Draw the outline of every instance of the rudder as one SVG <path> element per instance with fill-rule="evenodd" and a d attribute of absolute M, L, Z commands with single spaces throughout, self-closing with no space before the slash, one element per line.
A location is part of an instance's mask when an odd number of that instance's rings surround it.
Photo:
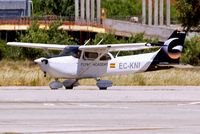
<path fill-rule="evenodd" d="M 175 64 L 179 64 L 179 61 L 183 50 L 183 46 L 185 41 L 186 36 L 186 32 L 181 32 L 177 30 L 175 30 L 165 42 L 159 43 L 159 46 L 163 46 L 157 51 L 157 53 L 152 62 L 150 66 L 149 67 L 148 71 L 154 71 L 156 66 L 156 68 L 157 70 L 162 69 L 169 68 L 173 67 L 169 65 Z M 162 65 L 164 66 L 161 66 Z"/>

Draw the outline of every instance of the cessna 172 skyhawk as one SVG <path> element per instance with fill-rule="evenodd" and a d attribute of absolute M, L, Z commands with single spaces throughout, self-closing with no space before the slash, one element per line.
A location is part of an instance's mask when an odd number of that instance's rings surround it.
<path fill-rule="evenodd" d="M 96 85 L 101 89 L 106 89 L 112 86 L 112 81 L 106 80 L 101 80 L 97 78 L 107 75 L 126 74 L 142 72 L 152 71 L 172 68 L 179 63 L 179 59 L 181 55 L 186 34 L 185 32 L 174 31 L 170 37 L 165 42 L 151 43 L 144 43 L 122 44 L 115 44 L 99 45 L 100 43 L 96 45 L 70 46 L 51 44 L 22 43 L 18 42 L 8 42 L 7 45 L 24 47 L 37 48 L 48 50 L 62 50 L 62 52 L 57 56 L 49 58 L 40 58 L 33 61 L 38 64 L 45 75 L 48 74 L 56 80 L 52 82 L 49 85 L 51 89 L 57 89 L 63 87 L 63 86 L 67 89 L 71 89 L 77 85 L 78 80 L 86 78 L 93 78 L 97 81 Z M 154 47 L 160 47 L 156 52 L 125 56 L 114 56 L 109 52 L 118 51 L 116 52 L 125 51 L 132 51 L 146 49 Z M 64 81 L 60 83 L 59 79 L 67 79 Z"/>

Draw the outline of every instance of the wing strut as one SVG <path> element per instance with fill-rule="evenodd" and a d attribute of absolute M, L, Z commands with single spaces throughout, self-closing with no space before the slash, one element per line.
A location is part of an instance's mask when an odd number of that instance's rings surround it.
<path fill-rule="evenodd" d="M 115 57 L 119 57 L 118 56 L 121 51 L 118 51 L 116 55 L 115 56 Z"/>
<path fill-rule="evenodd" d="M 86 46 L 90 41 L 90 38 L 89 40 L 82 46 Z"/>
<path fill-rule="evenodd" d="M 102 40 L 96 45 L 100 45 L 104 39 L 100 39 Z"/>

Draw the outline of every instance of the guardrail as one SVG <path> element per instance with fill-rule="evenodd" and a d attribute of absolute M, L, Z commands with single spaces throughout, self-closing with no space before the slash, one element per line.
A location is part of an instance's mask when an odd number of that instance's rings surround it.
<path fill-rule="evenodd" d="M 39 23 L 40 24 L 48 25 L 56 21 L 60 21 L 63 25 L 81 25 L 88 26 L 103 27 L 102 24 L 101 24 L 96 21 L 92 22 L 82 21 L 75 21 L 75 18 L 72 16 L 66 16 L 68 17 L 64 16 L 65 17 L 61 16 L 49 16 L 33 17 L 22 17 L 11 16 L 7 17 L 0 17 L 0 25 L 10 24 L 11 25 L 30 25 L 35 21 Z"/>
<path fill-rule="evenodd" d="M 5 16 L 1 17 L 0 15 L 0 25 L 5 24 L 16 24 L 20 25 L 21 24 L 25 24 L 29 25 L 34 21 L 36 21 L 40 23 L 41 24 L 50 24 L 56 21 L 60 21 L 64 23 L 62 24 L 69 25 L 82 25 L 87 26 L 85 25 L 91 26 L 102 27 L 102 24 L 98 22 L 95 20 L 92 22 L 83 21 L 79 20 L 80 21 L 75 21 L 75 17 L 73 16 L 57 16 L 51 15 L 49 16 L 45 16 L 29 17 L 25 17 L 9 16 Z M 130 22 L 135 23 L 141 24 L 142 22 L 142 17 L 140 16 L 114 16 L 108 19 L 118 20 L 122 20 Z M 179 24 L 179 20 L 178 22 L 177 18 L 171 18 L 171 23 L 174 24 Z"/>

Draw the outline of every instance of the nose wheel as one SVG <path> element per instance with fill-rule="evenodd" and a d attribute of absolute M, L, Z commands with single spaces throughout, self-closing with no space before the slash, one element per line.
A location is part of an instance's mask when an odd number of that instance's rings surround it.
<path fill-rule="evenodd" d="M 56 80 L 54 81 L 52 81 L 49 85 L 49 86 L 52 90 L 56 90 L 63 87 L 63 84 L 60 82 Z"/>

